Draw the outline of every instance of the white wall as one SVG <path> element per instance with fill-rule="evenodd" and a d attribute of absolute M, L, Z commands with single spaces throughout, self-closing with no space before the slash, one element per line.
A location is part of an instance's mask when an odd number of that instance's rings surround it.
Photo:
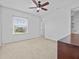
<path fill-rule="evenodd" d="M 70 25 L 71 21 L 71 16 L 70 18 L 71 14 L 71 8 L 73 8 L 79 6 L 79 0 L 48 0 L 50 4 L 49 3 L 48 10 L 46 13 L 45 11 L 43 15 L 43 13 L 39 13 L 43 16 L 41 16 L 45 22 L 45 36 L 50 39 L 56 38 L 54 39 L 56 40 L 61 39 L 63 37 L 69 34 L 71 31 L 70 32 L 71 28 L 70 29 L 71 23 Z M 3 0 L 2 3 L 2 5 L 12 8 L 13 8 L 26 11 L 33 13 L 34 13 L 35 10 L 29 10 L 28 8 L 29 6 L 33 6 L 34 5 L 35 6 L 32 2 L 31 0 Z"/>
<path fill-rule="evenodd" d="M 51 13 L 49 14 L 45 17 L 44 17 L 46 25 L 45 23 L 45 36 L 50 39 L 54 39 L 57 40 L 68 35 L 70 31 L 70 13 L 69 9 L 63 8 L 64 9 L 55 10 Z"/>
<path fill-rule="evenodd" d="M 69 1 L 68 1 L 64 4 L 60 6 L 63 6 L 56 9 L 51 10 L 48 14 L 43 17 L 43 18 L 45 21 L 45 37 L 50 38 L 48 39 L 53 39 L 58 40 L 68 35 L 71 31 L 71 9 L 79 6 L 79 1 L 77 0 L 73 1 L 75 2 Z M 62 1 L 61 4 L 63 3 Z M 72 2 L 72 3 L 71 4 L 71 2 Z M 70 3 L 70 4 L 69 5 L 69 3 Z M 67 4 L 68 4 L 68 5 L 67 6 Z M 54 6 L 54 8 L 55 8 L 55 7 Z"/>
<path fill-rule="evenodd" d="M 2 43 L 1 39 L 2 40 L 1 32 L 2 34 L 1 29 L 1 5 L 0 8 L 0 47 L 1 45 L 1 41 Z"/>
<path fill-rule="evenodd" d="M 40 32 L 40 28 L 41 22 L 40 18 L 34 15 L 27 13 L 16 10 L 7 8 L 6 7 L 2 7 L 2 15 L 1 13 L 2 17 L 2 20 L 1 18 L 2 22 L 2 37 L 3 43 L 13 42 L 22 40 L 29 39 L 37 37 L 39 37 L 41 33 Z M 13 32 L 13 27 L 12 23 L 13 19 L 12 21 L 12 16 L 18 16 L 27 18 L 29 23 L 29 28 L 28 29 L 29 33 L 26 33 L 22 35 L 14 35 Z"/>

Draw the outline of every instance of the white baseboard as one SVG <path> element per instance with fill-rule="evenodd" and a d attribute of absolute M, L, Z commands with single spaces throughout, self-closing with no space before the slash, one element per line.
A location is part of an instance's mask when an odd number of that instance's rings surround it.
<path fill-rule="evenodd" d="M 57 39 L 53 37 L 48 37 L 50 36 L 44 38 L 51 40 L 56 41 L 57 41 Z"/>
<path fill-rule="evenodd" d="M 64 38 L 68 36 L 70 33 L 64 35 L 60 38 L 59 39 L 59 40 Z"/>
<path fill-rule="evenodd" d="M 50 40 L 57 41 L 69 35 L 71 33 L 67 33 L 69 34 L 66 34 L 61 37 L 57 39 L 53 37 L 48 36 L 44 37 Z"/>

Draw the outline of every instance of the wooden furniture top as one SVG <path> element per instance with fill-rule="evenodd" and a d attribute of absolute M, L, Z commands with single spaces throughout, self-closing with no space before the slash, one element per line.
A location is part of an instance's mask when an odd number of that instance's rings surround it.
<path fill-rule="evenodd" d="M 69 44 L 76 46 L 79 46 L 79 34 L 72 33 L 66 37 L 65 37 L 62 39 L 58 41 L 61 42 Z"/>

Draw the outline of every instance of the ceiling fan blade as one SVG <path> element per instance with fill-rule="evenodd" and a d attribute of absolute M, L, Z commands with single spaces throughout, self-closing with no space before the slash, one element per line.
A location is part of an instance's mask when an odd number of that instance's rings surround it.
<path fill-rule="evenodd" d="M 43 8 L 41 8 L 42 10 L 47 11 L 49 9 Z"/>
<path fill-rule="evenodd" d="M 38 3 L 34 0 L 32 0 L 35 5 L 38 6 Z"/>
<path fill-rule="evenodd" d="M 43 7 L 50 4 L 48 3 L 50 2 L 46 2 L 40 6 Z"/>
<path fill-rule="evenodd" d="M 29 7 L 29 9 L 34 9 L 38 7 L 36 7 Z"/>

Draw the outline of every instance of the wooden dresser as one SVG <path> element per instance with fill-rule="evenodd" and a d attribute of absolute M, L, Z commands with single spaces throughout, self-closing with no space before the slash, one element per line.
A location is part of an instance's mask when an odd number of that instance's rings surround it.
<path fill-rule="evenodd" d="M 58 41 L 58 59 L 79 59 L 79 34 L 72 34 Z"/>

